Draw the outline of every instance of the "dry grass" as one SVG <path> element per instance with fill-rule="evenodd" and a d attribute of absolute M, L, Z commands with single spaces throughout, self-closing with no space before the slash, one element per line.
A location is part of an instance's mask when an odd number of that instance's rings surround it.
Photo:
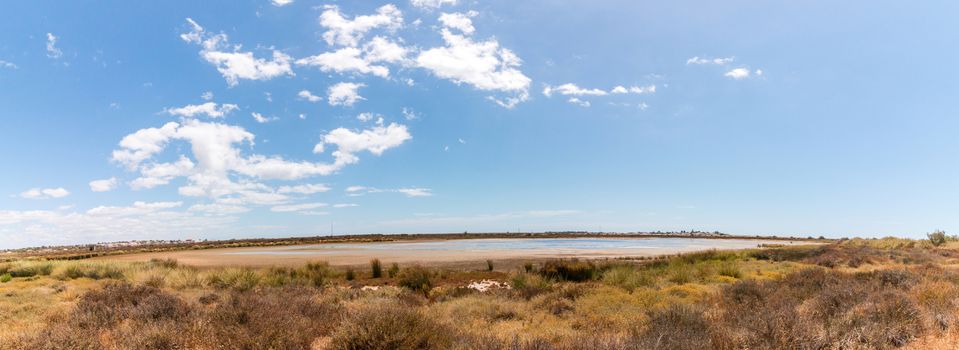
<path fill-rule="evenodd" d="M 712 251 L 639 261 L 613 260 L 561 260 L 510 264 L 512 271 L 489 271 L 487 263 L 469 270 L 390 265 L 385 274 L 379 261 L 371 262 L 370 270 L 351 276 L 320 262 L 294 268 L 230 268 L 198 269 L 166 259 L 143 263 L 17 262 L 0 265 L 0 276 L 9 272 L 11 280 L 0 285 L 0 347 L 20 349 L 184 348 L 199 349 L 306 349 L 324 346 L 329 349 L 767 349 L 796 348 L 839 349 L 888 349 L 926 344 L 931 348 L 955 348 L 959 333 L 959 272 L 952 269 L 958 255 L 946 245 L 936 248 L 911 241 L 885 239 L 844 242 L 822 247 L 785 247 L 735 252 Z M 508 282 L 511 287 L 481 292 L 464 287 L 470 282 L 485 279 Z"/>

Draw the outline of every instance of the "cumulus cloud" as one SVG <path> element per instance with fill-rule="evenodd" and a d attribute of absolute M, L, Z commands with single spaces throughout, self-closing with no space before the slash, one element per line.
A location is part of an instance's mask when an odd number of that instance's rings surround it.
<path fill-rule="evenodd" d="M 440 15 L 439 20 L 445 27 L 459 30 L 466 35 L 470 35 L 474 33 L 475 29 L 472 24 L 472 20 L 470 18 L 479 14 L 475 11 L 470 11 L 466 13 L 444 13 Z"/>
<path fill-rule="evenodd" d="M 112 178 L 99 180 L 90 181 L 89 184 L 91 191 L 96 192 L 105 192 L 110 191 L 116 188 L 118 182 L 115 177 L 110 177 Z"/>
<path fill-rule="evenodd" d="M 17 69 L 19 68 L 15 63 L 3 60 L 0 60 L 0 67 L 12 69 Z"/>
<path fill-rule="evenodd" d="M 223 104 L 218 106 L 218 104 L 214 102 L 207 102 L 199 105 L 192 105 L 192 104 L 177 108 L 169 108 L 164 111 L 170 115 L 187 117 L 191 118 L 200 115 L 206 115 L 212 118 L 221 118 L 240 108 L 235 104 Z"/>
<path fill-rule="evenodd" d="M 750 75 L 750 70 L 746 68 L 737 68 L 727 71 L 724 76 L 737 80 L 747 79 Z"/>
<path fill-rule="evenodd" d="M 387 126 L 377 125 L 370 129 L 359 131 L 355 131 L 344 128 L 337 128 L 322 136 L 321 141 L 314 148 L 314 153 L 323 153 L 328 145 L 334 145 L 337 149 L 331 153 L 335 160 L 334 166 L 339 167 L 355 163 L 360 159 L 355 155 L 365 150 L 377 156 L 381 155 L 384 151 L 398 146 L 412 138 L 405 125 L 392 123 Z"/>
<path fill-rule="evenodd" d="M 58 41 L 58 37 L 51 33 L 46 33 L 46 39 L 47 37 L 46 46 L 47 56 L 54 59 L 57 59 L 61 57 L 63 53 L 60 49 L 56 47 L 57 41 Z"/>
<path fill-rule="evenodd" d="M 402 13 L 395 5 L 387 4 L 377 9 L 375 14 L 356 16 L 352 19 L 346 19 L 340 11 L 338 6 L 332 5 L 327 5 L 320 17 L 320 25 L 328 29 L 323 34 L 324 40 L 330 45 L 338 45 L 352 47 L 356 47 L 365 34 L 373 29 L 381 27 L 391 31 L 395 30 L 401 27 L 403 23 Z"/>
<path fill-rule="evenodd" d="M 411 0 L 410 2 L 412 6 L 419 8 L 428 9 L 436 9 L 444 5 L 448 5 L 455 6 L 458 2 L 458 0 Z"/>
<path fill-rule="evenodd" d="M 288 5 L 293 3 L 295 1 L 293 0 L 271 0 L 271 3 L 275 6 L 280 7 Z"/>
<path fill-rule="evenodd" d="M 687 60 L 686 65 L 725 65 L 733 62 L 735 59 L 734 57 L 716 58 L 701 58 L 697 56 Z"/>
<path fill-rule="evenodd" d="M 488 97 L 502 107 L 511 108 L 529 98 L 528 90 L 531 80 L 519 70 L 521 59 L 509 49 L 501 48 L 497 40 L 474 41 L 468 33 L 454 34 L 450 29 L 453 23 L 462 32 L 462 22 L 448 21 L 440 31 L 446 46 L 432 48 L 421 52 L 416 59 L 416 64 L 438 77 L 450 80 L 457 84 L 468 84 L 479 90 L 503 92 L 512 95 L 504 98 Z"/>
<path fill-rule="evenodd" d="M 327 52 L 297 60 L 295 64 L 319 67 L 321 71 L 326 72 L 369 74 L 385 78 L 389 77 L 390 70 L 384 63 L 401 63 L 407 60 L 408 49 L 383 37 L 377 36 L 367 43 L 363 45 L 362 49 L 355 47 L 345 47 L 332 52 Z"/>
<path fill-rule="evenodd" d="M 411 137 L 406 127 L 395 123 L 388 126 L 378 125 L 371 129 L 356 131 L 339 128 L 321 136 L 321 141 L 313 150 L 322 153 L 325 144 L 332 148 L 333 163 L 287 160 L 281 157 L 244 153 L 239 146 L 246 144 L 252 147 L 255 136 L 241 127 L 192 119 L 179 122 L 170 122 L 158 128 L 148 128 L 137 131 L 123 138 L 111 159 L 132 171 L 138 172 L 140 176 L 130 183 L 131 188 L 138 189 L 150 188 L 167 184 L 177 178 L 186 178 L 186 183 L 178 188 L 178 193 L 185 196 L 213 198 L 216 204 L 233 205 L 257 204 L 262 205 L 275 205 L 287 202 L 290 194 L 311 194 L 328 190 L 327 186 L 312 184 L 291 185 L 274 188 L 259 182 L 259 180 L 277 180 L 292 181 L 319 175 L 329 175 L 348 165 L 359 161 L 359 154 L 366 151 L 378 156 L 386 150 L 400 145 Z M 164 163 L 153 160 L 173 142 L 187 142 L 192 153 L 192 158 L 182 153 L 177 161 Z"/>
<path fill-rule="evenodd" d="M 601 89 L 590 89 L 582 88 L 572 83 L 567 83 L 555 87 L 547 85 L 544 88 L 542 93 L 547 97 L 551 97 L 555 93 L 566 96 L 583 96 L 587 95 L 592 96 L 603 96 L 608 94 L 608 92 Z"/>
<path fill-rule="evenodd" d="M 314 95 L 309 91 L 307 90 L 301 90 L 298 94 L 297 96 L 301 99 L 306 100 L 310 102 L 317 102 L 322 100 L 322 97 Z"/>
<path fill-rule="evenodd" d="M 351 106 L 360 100 L 364 100 L 364 98 L 358 94 L 358 89 L 366 85 L 359 83 L 342 82 L 331 86 L 328 90 L 328 103 L 333 106 Z"/>
<path fill-rule="evenodd" d="M 228 42 L 228 35 L 221 33 L 216 35 L 207 32 L 194 20 L 187 18 L 187 22 L 191 25 L 191 31 L 180 35 L 181 39 L 189 43 L 197 44 L 201 46 L 200 56 L 205 60 L 215 66 L 230 86 L 236 86 L 240 79 L 255 80 L 267 80 L 286 75 L 294 75 L 291 66 L 291 57 L 277 50 L 273 50 L 271 59 L 255 57 L 252 52 L 239 51 L 243 48 L 239 45 L 231 46 Z"/>
<path fill-rule="evenodd" d="M 71 193 L 65 189 L 61 187 L 55 188 L 32 188 L 20 193 L 20 198 L 33 199 L 41 199 L 58 198 L 62 198 L 67 196 Z"/>

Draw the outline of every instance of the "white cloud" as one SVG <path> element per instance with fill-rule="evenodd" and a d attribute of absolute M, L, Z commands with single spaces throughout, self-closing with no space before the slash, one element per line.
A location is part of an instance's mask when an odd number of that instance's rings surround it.
<path fill-rule="evenodd" d="M 387 126 L 379 125 L 375 126 L 371 129 L 363 130 L 358 132 L 343 128 L 337 128 L 324 135 L 314 149 L 315 153 L 322 153 L 327 145 L 336 145 L 338 149 L 331 153 L 335 159 L 334 166 L 340 167 L 357 162 L 359 160 L 355 153 L 366 151 L 378 156 L 388 149 L 396 147 L 412 138 L 408 131 L 406 126 L 394 123 Z"/>
<path fill-rule="evenodd" d="M 435 9 L 440 7 L 444 5 L 448 5 L 455 6 L 458 2 L 458 0 L 411 0 L 410 2 L 412 6 L 420 8 L 429 9 Z"/>
<path fill-rule="evenodd" d="M 346 189 L 346 192 L 351 196 L 357 196 L 369 193 L 401 193 L 409 197 L 428 197 L 433 195 L 432 190 L 427 188 L 417 188 L 413 187 L 409 188 L 387 189 L 382 189 L 363 186 L 351 186 Z"/>
<path fill-rule="evenodd" d="M 737 68 L 730 70 L 725 73 L 724 76 L 737 80 L 741 80 L 749 77 L 750 73 L 749 69 L 745 68 Z"/>
<path fill-rule="evenodd" d="M 364 191 L 368 188 L 364 186 L 350 186 L 346 188 L 345 191 L 349 193 L 353 192 L 357 192 Z"/>
<path fill-rule="evenodd" d="M 169 163 L 153 163 L 142 166 L 140 169 L 141 176 L 129 183 L 130 187 L 135 190 L 146 189 L 168 184 L 173 178 L 189 175 L 196 165 L 188 158 L 181 155 L 179 159 L 175 162 Z"/>
<path fill-rule="evenodd" d="M 377 115 L 374 114 L 369 112 L 365 112 L 357 115 L 358 120 L 363 122 L 367 122 L 371 120 L 377 116 Z"/>
<path fill-rule="evenodd" d="M 572 104 L 578 105 L 582 107 L 590 107 L 591 103 L 588 101 L 583 101 L 576 97 L 571 97 L 567 102 L 571 103 Z"/>
<path fill-rule="evenodd" d="M 173 115 L 192 118 L 193 117 L 204 114 L 212 118 L 220 118 L 225 116 L 235 110 L 239 109 L 238 105 L 234 104 L 223 104 L 218 106 L 216 102 L 208 102 L 198 105 L 188 105 L 177 108 L 169 108 L 165 110 L 168 114 Z"/>
<path fill-rule="evenodd" d="M 96 192 L 105 192 L 110 191 L 116 188 L 118 182 L 115 177 L 112 177 L 108 179 L 90 181 L 89 184 L 91 191 Z"/>
<path fill-rule="evenodd" d="M 302 203 L 304 204 L 285 205 L 273 206 L 270 210 L 274 212 L 292 212 L 309 210 L 329 206 L 325 203 Z"/>
<path fill-rule="evenodd" d="M 756 69 L 755 71 L 755 75 L 758 76 L 762 76 L 764 73 L 762 69 Z"/>
<path fill-rule="evenodd" d="M 297 60 L 296 64 L 300 65 L 317 66 L 324 72 L 350 73 L 369 74 L 385 78 L 389 77 L 390 71 L 388 67 L 377 63 L 401 63 L 407 60 L 408 49 L 383 37 L 377 36 L 363 46 L 362 50 L 356 47 L 345 47 L 332 52 L 328 52 Z"/>
<path fill-rule="evenodd" d="M 656 86 L 654 85 L 650 85 L 645 87 L 639 86 L 633 86 L 629 88 L 629 92 L 637 94 L 648 94 L 655 93 L 656 91 Z"/>
<path fill-rule="evenodd" d="M 512 94 L 505 98 L 488 97 L 502 107 L 511 108 L 529 98 L 528 90 L 531 80 L 518 69 L 522 61 L 511 50 L 500 47 L 498 41 L 491 39 L 484 41 L 474 41 L 470 37 L 453 33 L 445 27 L 440 30 L 446 46 L 432 48 L 421 52 L 416 59 L 417 66 L 428 70 L 438 77 L 450 80 L 457 84 L 468 84 L 479 90 L 488 91 L 496 91 Z"/>
<path fill-rule="evenodd" d="M 555 93 L 566 96 L 582 96 L 586 95 L 593 96 L 603 96 L 609 93 L 601 89 L 590 89 L 582 88 L 572 83 L 568 83 L 553 87 L 548 85 L 544 87 L 543 94 L 548 97 L 551 97 L 553 93 Z"/>
<path fill-rule="evenodd" d="M 253 145 L 254 135 L 238 126 L 188 119 L 181 123 L 171 122 L 160 128 L 142 129 L 123 138 L 118 149 L 113 152 L 113 160 L 140 174 L 139 178 L 130 183 L 131 189 L 149 188 L 169 183 L 174 179 L 184 177 L 188 181 L 177 190 L 183 196 L 214 198 L 216 203 L 232 205 L 257 204 L 282 204 L 291 198 L 286 194 L 316 192 L 326 189 L 321 185 L 301 185 L 281 187 L 277 190 L 254 180 L 296 180 L 318 175 L 329 175 L 348 165 L 359 161 L 358 154 L 365 150 L 378 156 L 387 149 L 399 146 L 411 137 L 406 127 L 398 124 L 378 125 L 371 129 L 354 132 L 343 128 L 336 129 L 321 137 L 321 142 L 314 148 L 322 152 L 324 144 L 335 146 L 332 163 L 286 160 L 281 157 L 253 154 L 245 155 L 238 146 L 242 144 Z M 149 161 L 174 141 L 186 141 L 192 153 L 192 159 L 180 154 L 180 160 L 172 163 L 158 163 Z"/>
<path fill-rule="evenodd" d="M 65 189 L 61 187 L 56 188 L 32 188 L 20 193 L 20 198 L 33 199 L 39 199 L 60 198 L 68 196 L 71 193 Z"/>
<path fill-rule="evenodd" d="M 614 94 L 624 94 L 629 92 L 628 89 L 622 86 L 615 86 L 610 92 Z"/>
<path fill-rule="evenodd" d="M 337 45 L 355 47 L 366 33 L 373 29 L 382 27 L 388 30 L 392 31 L 401 27 L 403 22 L 402 13 L 395 5 L 387 4 L 377 9 L 376 14 L 357 16 L 351 20 L 344 17 L 337 6 L 333 5 L 327 5 L 320 17 L 320 25 L 328 29 L 323 35 L 324 40 L 330 45 Z"/>
<path fill-rule="evenodd" d="M 687 60 L 686 65 L 725 65 L 733 62 L 735 59 L 734 57 L 718 58 L 701 58 L 697 56 Z"/>
<path fill-rule="evenodd" d="M 202 99 L 206 101 L 209 101 L 213 99 L 214 97 L 214 96 L 213 92 L 209 91 L 205 91 L 201 96 Z"/>
<path fill-rule="evenodd" d="M 329 52 L 309 57 L 295 61 L 299 65 L 319 66 L 322 71 L 327 72 L 334 71 L 338 73 L 353 72 L 364 74 L 372 74 L 384 78 L 389 76 L 389 68 L 379 65 L 372 65 L 371 62 L 361 57 L 362 51 L 354 47 L 346 47 L 333 52 Z"/>
<path fill-rule="evenodd" d="M 63 53 L 60 49 L 55 46 L 58 40 L 58 37 L 51 33 L 47 33 L 46 36 L 47 40 L 46 45 L 47 56 L 51 58 L 57 59 L 61 57 Z"/>
<path fill-rule="evenodd" d="M 295 1 L 293 0 L 271 0 L 271 3 L 275 6 L 280 7 L 288 5 L 293 3 Z"/>
<path fill-rule="evenodd" d="M 395 63 L 404 62 L 407 58 L 409 49 L 398 44 L 386 38 L 380 36 L 376 36 L 369 42 L 364 45 L 365 59 L 370 62 L 384 62 Z"/>
<path fill-rule="evenodd" d="M 277 50 L 272 50 L 272 59 L 258 58 L 254 57 L 253 53 L 240 51 L 241 45 L 229 46 L 227 34 L 219 34 L 213 35 L 208 33 L 196 22 L 187 17 L 188 23 L 192 26 L 192 31 L 179 35 L 184 41 L 201 45 L 200 57 L 215 66 L 231 87 L 238 84 L 239 79 L 256 80 L 266 80 L 285 75 L 294 75 L 290 65 L 291 57 Z"/>
<path fill-rule="evenodd" d="M 433 195 L 430 189 L 424 188 L 402 188 L 395 191 L 401 193 L 402 193 L 410 197 L 427 197 Z"/>
<path fill-rule="evenodd" d="M 309 91 L 307 90 L 301 90 L 298 94 L 298 98 L 306 100 L 310 102 L 317 102 L 322 100 L 322 97 L 314 95 Z"/>
<path fill-rule="evenodd" d="M 475 17 L 478 13 L 474 11 L 470 11 L 466 13 L 444 13 L 440 15 L 439 20 L 445 27 L 459 30 L 466 35 L 470 35 L 474 33 L 475 29 L 472 24 L 471 17 Z"/>
<path fill-rule="evenodd" d="M 12 62 L 7 61 L 3 60 L 0 60 L 0 67 L 12 69 L 18 69 L 19 67 L 15 64 Z"/>
<path fill-rule="evenodd" d="M 313 194 L 317 193 L 326 192 L 331 188 L 323 184 L 303 184 L 305 185 L 287 186 L 282 186 L 276 189 L 278 193 L 281 193 Z"/>
<path fill-rule="evenodd" d="M 328 90 L 328 103 L 333 106 L 351 106 L 358 101 L 365 99 L 358 94 L 358 89 L 365 86 L 364 84 L 343 82 L 331 86 Z"/>
<path fill-rule="evenodd" d="M 360 206 L 358 204 L 348 203 L 340 203 L 338 204 L 334 204 L 333 207 L 336 208 L 341 208 L 356 207 Z"/>
<path fill-rule="evenodd" d="M 252 112 L 251 114 L 255 121 L 259 123 L 266 123 L 277 120 L 279 119 L 276 117 L 266 117 L 261 114 L 256 112 Z"/>
<path fill-rule="evenodd" d="M 460 138 L 458 138 L 457 141 L 461 144 L 465 144 L 467 143 L 464 139 Z"/>

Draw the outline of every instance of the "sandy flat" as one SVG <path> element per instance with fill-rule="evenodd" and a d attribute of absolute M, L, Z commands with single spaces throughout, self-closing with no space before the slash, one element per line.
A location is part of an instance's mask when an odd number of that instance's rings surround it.
<path fill-rule="evenodd" d="M 333 265 L 357 265 L 369 263 L 370 259 L 377 258 L 386 263 L 447 263 L 472 261 L 561 258 L 600 258 L 653 256 L 714 249 L 739 249 L 754 248 L 762 244 L 775 244 L 794 245 L 802 243 L 783 241 L 745 239 L 642 238 L 593 239 L 575 239 L 544 241 L 550 239 L 482 239 L 435 241 L 409 241 L 341 244 L 337 243 L 296 246 L 229 248 L 146 253 L 101 257 L 94 260 L 127 261 L 147 261 L 154 258 L 173 258 L 184 264 L 202 267 L 215 266 L 248 266 L 252 267 L 301 265 L 313 261 L 325 261 Z"/>

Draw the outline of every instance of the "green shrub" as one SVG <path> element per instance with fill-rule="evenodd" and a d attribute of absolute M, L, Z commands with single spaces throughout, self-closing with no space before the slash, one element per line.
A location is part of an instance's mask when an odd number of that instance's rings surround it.
<path fill-rule="evenodd" d="M 737 279 L 742 277 L 742 273 L 738 266 L 734 263 L 730 262 L 725 262 L 720 265 L 718 270 L 718 274 L 723 276 L 732 277 Z"/>
<path fill-rule="evenodd" d="M 7 272 L 13 277 L 22 277 L 45 276 L 50 275 L 53 269 L 53 264 L 49 263 L 21 263 L 23 264 L 12 266 Z"/>
<path fill-rule="evenodd" d="M 353 281 L 355 278 L 355 273 L 353 269 L 354 268 L 347 268 L 345 272 L 345 279 L 348 281 Z"/>
<path fill-rule="evenodd" d="M 941 230 L 937 230 L 933 232 L 926 235 L 932 245 L 937 247 L 942 245 L 947 242 L 947 237 L 945 232 Z"/>
<path fill-rule="evenodd" d="M 396 277 L 399 272 L 400 272 L 400 268 L 398 264 L 393 262 L 387 272 L 389 277 L 392 278 Z"/>
<path fill-rule="evenodd" d="M 546 262 L 538 272 L 543 276 L 554 280 L 580 282 L 590 280 L 597 276 L 598 268 L 591 262 L 574 259 L 572 260 L 559 260 Z"/>
<path fill-rule="evenodd" d="M 69 279 L 88 278 L 96 280 L 103 279 L 124 279 L 124 274 L 121 268 L 115 264 L 105 263 L 73 263 L 68 265 L 56 275 L 57 278 L 63 280 Z"/>
<path fill-rule="evenodd" d="M 405 269 L 399 273 L 398 277 L 399 279 L 398 284 L 402 287 L 404 287 L 414 291 L 423 293 L 425 296 L 432 289 L 431 272 L 429 269 L 419 266 L 413 266 Z"/>
<path fill-rule="evenodd" d="M 655 283 L 654 279 L 648 272 L 637 270 L 635 267 L 626 265 L 612 267 L 603 272 L 602 279 L 604 283 L 622 288 L 627 290 L 632 291 L 639 287 L 650 286 Z"/>
<path fill-rule="evenodd" d="M 685 284 L 693 281 L 693 274 L 692 269 L 689 265 L 681 263 L 674 263 L 669 265 L 668 270 L 668 281 L 678 284 Z"/>
<path fill-rule="evenodd" d="M 552 285 L 548 279 L 536 274 L 524 273 L 518 273 L 511 276 L 510 285 L 512 290 L 520 294 L 524 298 L 528 299 L 548 291 L 552 288 Z"/>
<path fill-rule="evenodd" d="M 380 260 L 378 259 L 372 259 L 370 263 L 371 269 L 371 274 L 372 278 L 378 278 L 382 277 L 382 264 Z"/>
<path fill-rule="evenodd" d="M 152 258 L 149 263 L 154 266 L 156 266 L 171 269 L 178 267 L 178 260 L 171 258 L 162 259 L 156 258 Z"/>
<path fill-rule="evenodd" d="M 0 275 L 0 283 L 6 283 L 11 281 L 13 277 L 12 276 L 11 274 L 7 273 Z"/>
<path fill-rule="evenodd" d="M 530 262 L 526 262 L 523 264 L 524 272 L 528 273 L 532 273 L 534 269 L 534 264 Z"/>
<path fill-rule="evenodd" d="M 255 288 L 261 282 L 261 278 L 254 270 L 247 268 L 232 268 L 214 272 L 207 276 L 207 284 L 213 287 L 222 289 L 227 288 L 243 291 Z"/>
<path fill-rule="evenodd" d="M 325 262 L 316 262 L 312 263 L 308 263 L 302 270 L 297 270 L 296 275 L 299 278 L 304 278 L 308 280 L 310 284 L 316 287 L 322 287 L 334 273 L 333 269 Z"/>

